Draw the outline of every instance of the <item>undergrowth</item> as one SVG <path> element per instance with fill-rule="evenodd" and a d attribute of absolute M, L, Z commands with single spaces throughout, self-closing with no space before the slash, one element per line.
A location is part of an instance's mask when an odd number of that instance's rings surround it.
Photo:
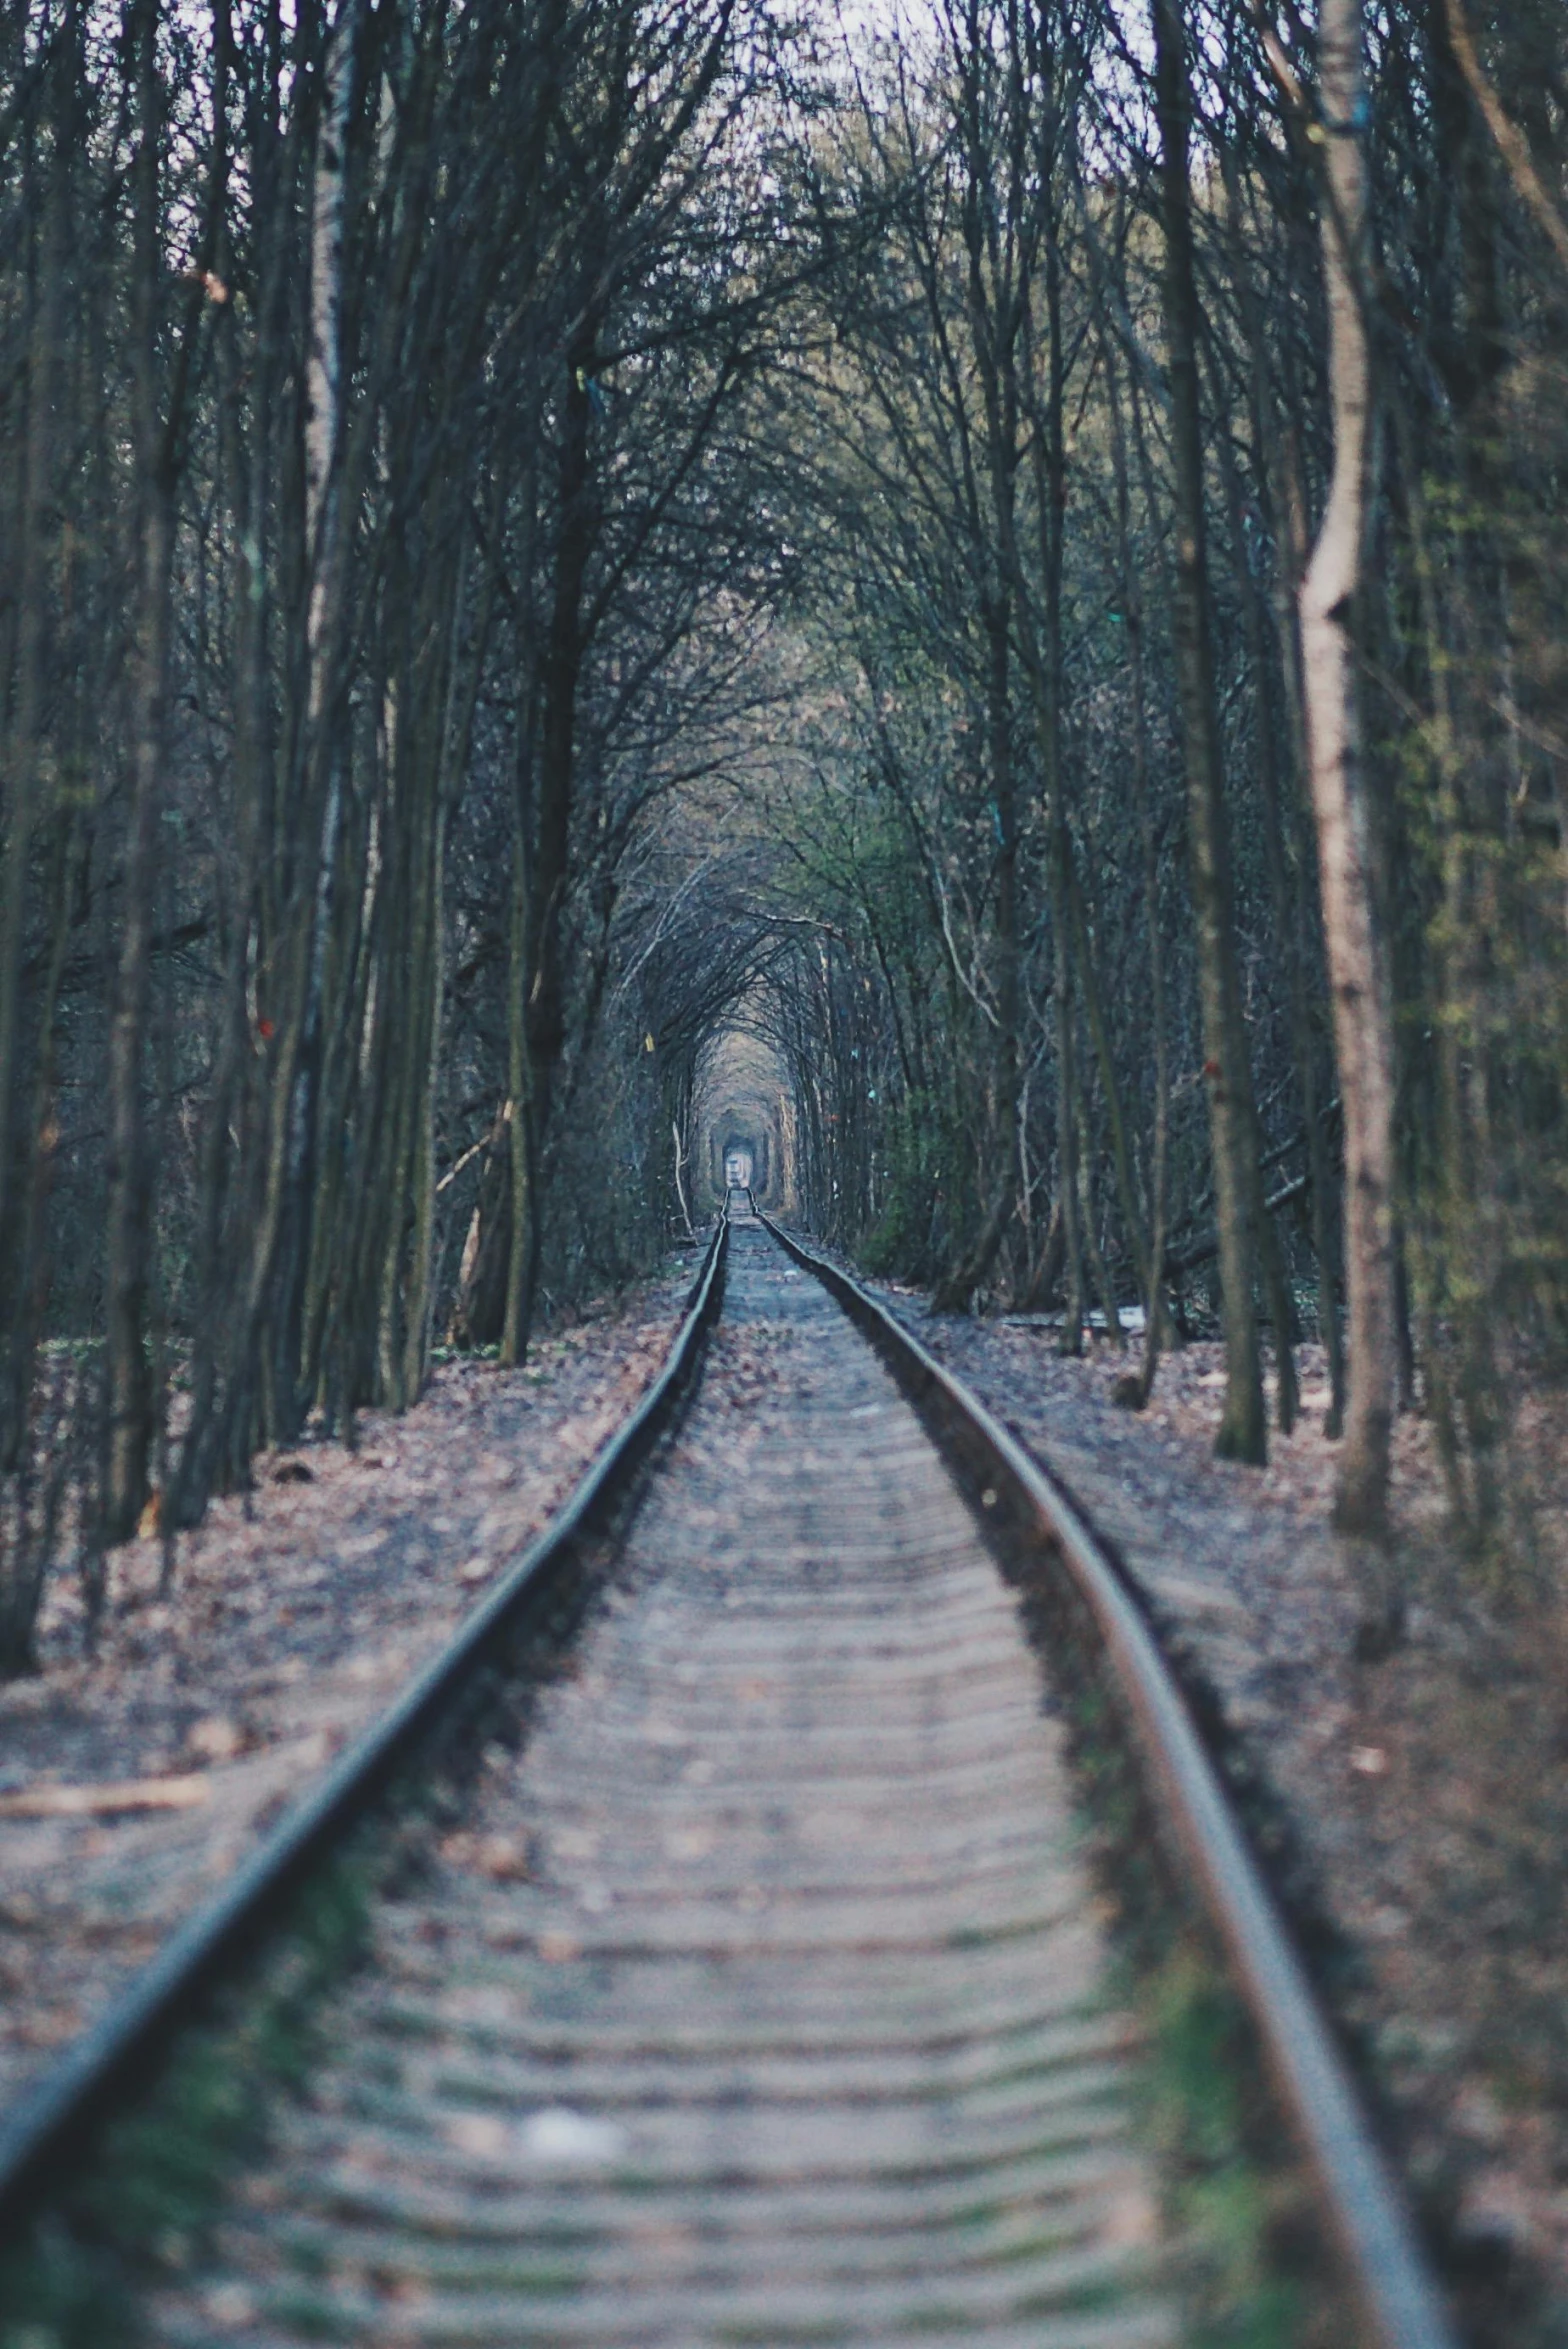
<path fill-rule="evenodd" d="M 210 2235 L 235 2176 L 264 2143 L 272 2100 L 304 2084 L 319 2056 L 323 1994 L 356 1962 L 366 1945 L 370 1869 L 366 1859 L 346 1858 L 311 1882 L 282 1938 L 259 1962 L 250 1980 L 223 1995 L 210 2017 L 185 2029 L 148 2095 L 102 2128 L 86 2161 L 0 2250 L 0 2349 L 140 2349 L 148 2338 L 137 2314 L 147 2287 L 194 2264 Z"/>
<path fill-rule="evenodd" d="M 1279 2122 L 1252 2023 L 1165 1855 L 1113 1704 L 1089 1674 L 1061 1699 L 1098 1874 L 1114 1906 L 1113 1959 L 1121 1994 L 1148 2034 L 1144 2082 L 1148 2137 L 1159 2175 L 1173 2275 L 1183 2306 L 1183 2349 L 1335 2349 L 1355 2333 L 1327 2256 L 1309 2187 Z M 1036 1639 L 1054 1645 L 1060 1664 L 1060 1644 L 1031 1607 Z"/>

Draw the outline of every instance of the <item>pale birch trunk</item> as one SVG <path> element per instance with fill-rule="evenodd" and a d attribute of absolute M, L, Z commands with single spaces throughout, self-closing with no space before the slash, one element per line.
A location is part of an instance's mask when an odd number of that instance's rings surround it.
<path fill-rule="evenodd" d="M 309 342 L 307 355 L 304 433 L 304 476 L 307 550 L 311 582 L 307 630 L 310 655 L 310 715 L 318 717 L 324 686 L 321 659 L 327 598 L 327 577 L 336 506 L 335 456 L 340 405 L 342 280 L 346 149 L 357 0 L 342 0 L 323 62 L 323 101 L 313 179 Z"/>
<path fill-rule="evenodd" d="M 1370 831 L 1353 636 L 1367 521 L 1371 394 L 1369 346 L 1360 290 L 1369 214 L 1362 134 L 1366 110 L 1360 0 L 1321 0 L 1319 42 L 1327 191 L 1321 240 L 1330 314 L 1334 463 L 1329 499 L 1299 596 L 1307 740 L 1345 1139 L 1345 1247 L 1349 1316 L 1349 1394 L 1336 1507 L 1337 1521 L 1345 1531 L 1381 1539 L 1386 1535 L 1391 1434 L 1398 1380 L 1393 1221 L 1394 1060 L 1388 975 L 1373 887 Z"/>

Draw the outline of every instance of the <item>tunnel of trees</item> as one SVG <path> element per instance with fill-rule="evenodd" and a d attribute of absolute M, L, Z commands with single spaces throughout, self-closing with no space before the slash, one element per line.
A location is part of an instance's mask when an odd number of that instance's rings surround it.
<path fill-rule="evenodd" d="M 1147 1400 L 1161 1344 L 1208 1326 L 1225 1337 L 1224 1451 L 1254 1461 L 1296 1409 L 1295 1347 L 1322 1343 L 1342 1450 L 1339 1511 L 1383 1607 L 1392 1417 L 1429 1412 L 1478 1572 L 1524 1572 L 1528 1498 L 1509 1451 L 1520 1387 L 1561 1375 L 1568 1338 L 1568 858 L 1568 57 L 1558 0 L 1283 0 L 953 0 L 853 17 L 776 0 L 8 0 L 0 45 L 0 1670 L 26 1668 L 41 1575 L 69 1526 L 90 1595 L 113 1543 L 191 1525 L 263 1447 L 417 1398 L 437 1346 L 490 1347 L 515 1364 L 542 1320 L 647 1268 L 716 1209 L 729 1145 L 746 1143 L 768 1202 L 948 1309 L 1054 1312 L 1064 1350 L 1133 1322 L 1122 1397 Z"/>

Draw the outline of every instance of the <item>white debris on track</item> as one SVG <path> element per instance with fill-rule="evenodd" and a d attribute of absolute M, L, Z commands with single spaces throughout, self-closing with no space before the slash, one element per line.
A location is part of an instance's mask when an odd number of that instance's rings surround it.
<path fill-rule="evenodd" d="M 96 1655 L 85 1655 L 79 1585 L 66 1566 L 53 1575 L 40 1624 L 41 1673 L 0 1687 L 0 2109 L 35 2081 L 194 1908 L 219 1885 L 351 1737 L 371 1721 L 545 1522 L 663 1364 L 693 1272 L 685 1261 L 609 1310 L 541 1339 L 520 1371 L 467 1357 L 438 1364 L 422 1402 L 402 1416 L 363 1414 L 354 1451 L 318 1440 L 254 1462 L 255 1490 L 216 1500 L 199 1530 L 179 1538 L 172 1592 L 158 1596 L 161 1544 L 137 1542 L 111 1555 L 109 1595 Z"/>

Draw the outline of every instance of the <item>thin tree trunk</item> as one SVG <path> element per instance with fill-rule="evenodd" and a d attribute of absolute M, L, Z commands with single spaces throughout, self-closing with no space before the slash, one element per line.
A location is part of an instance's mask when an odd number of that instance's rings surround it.
<path fill-rule="evenodd" d="M 1010 597 L 1001 593 L 987 618 L 989 642 L 988 715 L 988 756 L 998 834 L 996 923 L 998 1022 L 996 1050 L 1000 1082 L 994 1129 L 1001 1146 L 1001 1173 L 975 1241 L 935 1290 L 933 1304 L 938 1311 L 967 1311 L 976 1290 L 988 1279 L 1015 1213 L 1019 1076 L 1018 1025 L 1018 969 L 1015 896 L 1017 843 L 1009 686 Z"/>
<path fill-rule="evenodd" d="M 1285 959 L 1291 1032 L 1310 1155 L 1315 1142 L 1321 1154 L 1307 1004 L 1293 947 L 1295 927 L 1285 864 L 1264 603 L 1247 560 L 1240 486 L 1234 454 L 1227 434 L 1220 434 L 1220 462 L 1247 659 L 1253 677 L 1256 769 L 1262 810 L 1265 859 L 1278 944 Z M 1254 1211 L 1275 1342 L 1277 1371 L 1276 1412 L 1281 1432 L 1290 1433 L 1299 1410 L 1299 1395 L 1293 1352 L 1296 1329 L 1282 1246 L 1264 1208 L 1262 1170 L 1257 1151 L 1252 1154 L 1255 1191 Z M 1217 392 L 1220 385 L 1217 363 L 1214 370 Z"/>
<path fill-rule="evenodd" d="M 1300 592 L 1306 719 L 1340 1090 L 1344 1116 L 1346 1173 L 1346 1257 L 1349 1317 L 1349 1400 L 1336 1503 L 1336 1521 L 1347 1531 L 1383 1540 L 1387 1536 L 1390 1445 L 1398 1378 L 1393 1226 L 1394 1055 L 1386 957 L 1375 900 L 1353 632 L 1366 532 L 1371 398 L 1369 346 L 1359 291 L 1369 222 L 1362 134 L 1365 101 L 1360 0 L 1323 0 L 1318 23 L 1330 203 L 1321 235 L 1331 326 L 1330 366 L 1335 448 L 1329 500 Z"/>
<path fill-rule="evenodd" d="M 24 960 L 35 824 L 40 812 L 39 736 L 46 650 L 45 531 L 54 460 L 55 375 L 66 245 L 67 174 L 63 158 L 56 156 L 32 280 L 26 380 L 26 420 L 19 538 L 16 673 L 0 796 L 6 823 L 0 853 L 0 1473 L 14 1473 L 25 1457 L 34 1357 L 32 1237 L 35 1223 L 25 1203 L 32 1186 L 37 1127 L 31 1118 L 23 1034 Z M 62 88 L 56 135 L 64 132 L 70 103 Z M 38 159 L 30 142 L 26 167 L 30 175 Z M 57 76 L 63 86 L 70 71 L 68 63 Z"/>
<path fill-rule="evenodd" d="M 1261 1464 L 1266 1459 L 1267 1435 L 1254 1299 L 1257 1268 L 1255 1112 L 1233 937 L 1229 859 L 1210 633 L 1202 448 L 1196 349 L 1198 307 L 1193 253 L 1188 141 L 1191 105 L 1180 0 L 1154 0 L 1157 109 L 1162 137 L 1165 247 L 1164 302 L 1170 381 L 1176 524 L 1176 556 L 1172 619 L 1187 774 L 1192 876 L 1223 1294 L 1228 1386 L 1216 1447 L 1217 1455 Z"/>
<path fill-rule="evenodd" d="M 1057 1195 L 1051 1220 L 1052 1250 L 1060 1248 L 1065 1279 L 1060 1351 L 1073 1356 L 1082 1351 L 1085 1288 L 1078 1160 L 1078 1088 L 1074 1008 L 1071 843 L 1065 799 L 1062 753 L 1062 577 L 1066 479 L 1060 261 L 1053 215 L 1045 228 L 1046 394 L 1043 413 L 1033 413 L 1030 445 L 1035 484 L 1044 611 L 1043 646 L 1036 643 L 1029 621 L 1027 584 L 1009 509 L 1002 541 L 1022 622 L 1020 633 L 1032 702 L 1046 826 L 1046 876 L 1052 935 L 1052 1017 L 1056 1048 Z M 1039 1291 L 1042 1275 L 1038 1269 L 1027 1275 L 1026 1294 Z M 1032 352 L 1025 356 L 1032 377 Z"/>
<path fill-rule="evenodd" d="M 1333 1440 L 1342 1435 L 1346 1388 L 1343 1335 L 1339 1307 L 1338 1188 L 1324 1137 L 1318 1091 L 1319 1042 L 1308 975 L 1313 963 L 1313 926 L 1303 890 L 1286 862 L 1286 827 L 1278 790 L 1265 669 L 1255 654 L 1259 698 L 1259 776 L 1264 802 L 1264 843 L 1280 947 L 1286 961 L 1293 1037 L 1311 1183 L 1311 1226 L 1317 1274 L 1319 1332 L 1328 1356 L 1331 1395 L 1324 1431 Z M 1272 593 L 1266 600 L 1244 560 L 1235 465 L 1222 441 L 1238 565 L 1251 630 L 1259 630 L 1265 604 L 1270 611 L 1286 712 L 1286 737 L 1294 784 L 1307 766 L 1301 694 L 1299 588 L 1306 560 L 1293 419 L 1282 430 L 1271 388 L 1262 316 L 1241 248 L 1241 210 L 1233 157 L 1226 156 L 1227 213 L 1236 256 L 1235 277 L 1249 360 L 1248 399 L 1257 477 L 1276 540 Z M 1292 794 L 1289 836 L 1294 843 L 1296 798 Z"/>
<path fill-rule="evenodd" d="M 1083 992 L 1085 1013 L 1105 1101 L 1116 1195 L 1129 1251 L 1141 1286 L 1146 1286 L 1149 1272 L 1148 1241 L 1134 1186 L 1126 1126 L 1109 1027 L 1094 959 L 1082 884 L 1075 866 L 1069 874 L 1074 939 Z"/>
<path fill-rule="evenodd" d="M 341 0 L 322 64 L 323 95 L 312 184 L 310 312 L 304 427 L 305 540 L 308 586 L 303 770 L 321 783 L 319 832 L 309 915 L 310 938 L 289 1091 L 272 1347 L 272 1433 L 285 1442 L 296 1434 L 308 1399 L 302 1382 L 317 1157 L 326 976 L 334 911 L 343 791 L 342 758 L 332 710 L 334 650 L 343 580 L 341 448 L 343 259 L 346 150 L 360 0 Z M 315 792 L 306 791 L 305 816 L 310 823 Z"/>
<path fill-rule="evenodd" d="M 1119 578 L 1127 631 L 1133 716 L 1132 765 L 1133 802 L 1140 833 L 1145 922 L 1147 927 L 1155 1093 L 1148 1246 L 1144 1277 L 1145 1326 L 1139 1370 L 1118 1381 L 1114 1391 L 1119 1402 L 1141 1411 L 1153 1393 L 1162 1335 L 1164 1258 L 1166 1248 L 1169 1126 L 1169 1047 L 1156 833 L 1149 791 L 1143 594 L 1132 551 L 1129 467 L 1117 367 L 1107 339 L 1105 361 L 1115 489 Z M 1136 381 L 1131 384 L 1135 430 L 1142 436 Z"/>
<path fill-rule="evenodd" d="M 252 535 L 251 459 L 244 430 L 233 308 L 225 304 L 215 341 L 219 475 L 226 483 L 233 513 L 235 729 L 233 753 L 235 849 L 214 1082 L 202 1139 L 193 1252 L 190 1409 L 177 1466 L 170 1477 L 163 1518 L 166 1539 L 201 1519 L 211 1486 L 220 1365 L 227 1359 L 232 1369 L 230 1312 L 237 1252 L 228 1222 L 236 1146 L 232 1129 L 245 1118 L 240 1100 L 249 1040 L 246 1013 L 246 975 L 253 930 L 261 798 L 259 710 L 263 700 L 261 610 L 264 565 Z M 227 0 L 214 0 L 215 114 L 222 117 L 232 56 L 232 34 Z M 220 230 L 214 257 L 220 279 L 230 267 L 227 244 Z"/>
<path fill-rule="evenodd" d="M 1086 1250 L 1105 1321 L 1108 1341 L 1120 1352 L 1125 1340 L 1108 1265 L 1099 1240 L 1092 1181 L 1092 1161 L 1087 1101 L 1080 1097 L 1080 1124 L 1082 1149 L 1080 1161 L 1081 1209 Z"/>
<path fill-rule="evenodd" d="M 530 884 L 531 973 L 525 1002 L 529 1068 L 528 1102 L 536 1153 L 543 1148 L 550 1125 L 555 1077 L 566 1037 L 565 975 L 561 947 L 570 871 L 579 687 L 584 652 L 583 597 L 597 527 L 591 463 L 591 403 L 588 387 L 595 365 L 595 333 L 590 325 L 576 338 L 568 355 L 559 473 L 560 511 L 551 612 L 543 669 L 536 840 Z M 524 1343 L 530 1301 L 523 1298 Z"/>
<path fill-rule="evenodd" d="M 105 1302 L 106 1448 L 103 1505 L 103 1538 L 114 1544 L 135 1534 L 147 1495 L 154 1394 L 145 1344 L 153 1182 L 144 1098 L 144 1069 L 150 1006 L 157 834 L 166 736 L 174 528 L 174 479 L 169 432 L 160 430 L 156 387 L 158 318 L 162 275 L 160 193 L 163 106 L 157 53 L 158 0 L 141 0 L 132 22 L 140 134 L 132 173 L 135 341 L 133 391 L 139 481 L 137 607 L 121 930 L 107 1070 L 109 1138 Z"/>
<path fill-rule="evenodd" d="M 533 754 L 532 728 L 524 714 L 516 762 L 508 964 L 508 1098 L 509 1128 L 506 1140 L 509 1199 L 497 1202 L 496 1215 L 505 1217 L 507 1233 L 501 1331 L 501 1362 L 508 1367 L 520 1363 L 526 1350 L 531 1302 L 527 1278 L 526 1233 L 530 1222 L 533 1168 L 524 1112 L 529 1090 L 527 1019 L 528 988 L 533 967 L 530 924 Z"/>

